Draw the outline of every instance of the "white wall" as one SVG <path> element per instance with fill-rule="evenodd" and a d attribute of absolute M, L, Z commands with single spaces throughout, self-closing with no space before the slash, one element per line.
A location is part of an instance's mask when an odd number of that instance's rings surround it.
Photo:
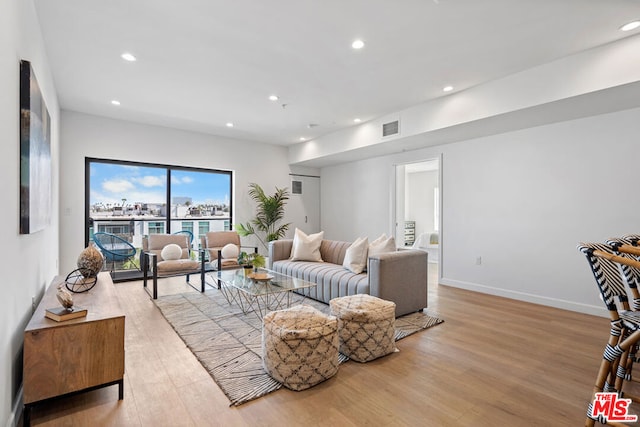
<path fill-rule="evenodd" d="M 2 269 L 0 312 L 0 425 L 10 426 L 16 423 L 21 402 L 22 360 L 23 331 L 32 314 L 32 297 L 40 298 L 44 290 L 56 273 L 58 238 L 58 220 L 57 209 L 58 180 L 54 173 L 58 170 L 58 130 L 59 116 L 58 103 L 46 56 L 34 6 L 32 0 L 10 0 L 1 2 L 0 12 L 0 140 L 4 141 L 0 165 L 2 171 L 4 208 L 0 210 L 0 222 L 3 226 L 3 241 L 0 247 L 0 261 Z M 22 58 L 31 61 L 51 117 L 53 187 L 51 224 L 43 230 L 30 235 L 19 235 L 19 62 Z"/>
<path fill-rule="evenodd" d="M 415 235 L 416 239 L 421 233 L 430 233 L 435 230 L 434 223 L 434 209 L 435 205 L 434 200 L 434 189 L 438 187 L 438 171 L 424 171 L 418 172 L 408 173 L 406 181 L 405 214 L 405 220 L 416 221 Z"/>
<path fill-rule="evenodd" d="M 640 148 L 637 139 L 640 132 L 640 108 L 543 126 L 451 144 L 322 168 L 322 227 L 330 238 L 349 240 L 361 235 L 375 237 L 392 226 L 389 204 L 393 178 L 393 164 L 443 156 L 441 191 L 443 196 L 441 283 L 588 313 L 603 314 L 604 310 L 586 261 L 576 248 L 579 241 L 602 241 L 609 237 L 639 232 L 640 201 L 636 196 L 637 170 Z M 477 256 L 482 256 L 482 265 L 476 265 Z"/>
<path fill-rule="evenodd" d="M 340 162 L 359 160 L 367 156 L 387 154 L 457 141 L 466 138 L 483 136 L 593 115 L 639 107 L 640 81 L 640 35 L 635 35 L 600 46 L 457 92 L 393 113 L 304 142 L 296 144 L 290 148 L 289 157 L 291 163 L 326 166 Z M 382 138 L 382 125 L 393 120 L 400 120 L 400 135 Z"/>
<path fill-rule="evenodd" d="M 348 241 L 352 241 L 361 236 L 368 237 L 370 241 L 385 233 L 389 235 L 394 235 L 394 228 L 391 222 L 392 211 L 395 200 L 393 196 L 394 177 L 393 162 L 390 157 L 380 157 L 321 169 L 321 227 L 324 232 L 325 239 Z"/>
<path fill-rule="evenodd" d="M 84 208 L 85 204 L 84 187 L 84 177 L 85 157 L 112 159 L 215 169 L 233 170 L 235 183 L 234 222 L 245 222 L 253 216 L 255 206 L 247 195 L 247 185 L 252 182 L 259 183 L 268 194 L 274 192 L 276 187 L 290 187 L 290 175 L 291 169 L 287 163 L 287 152 L 285 147 L 243 141 L 197 133 L 104 118 L 75 112 L 63 111 L 61 133 L 61 159 L 60 242 L 61 272 L 68 272 L 74 269 L 77 257 L 84 245 Z M 287 206 L 285 223 L 295 218 L 304 218 L 304 214 L 296 211 L 302 208 L 300 204 L 291 203 Z M 242 244 L 253 245 L 257 244 L 253 238 L 242 238 Z M 317 170 L 306 168 L 294 172 L 319 174 Z M 290 230 L 292 236 L 295 223 Z"/>

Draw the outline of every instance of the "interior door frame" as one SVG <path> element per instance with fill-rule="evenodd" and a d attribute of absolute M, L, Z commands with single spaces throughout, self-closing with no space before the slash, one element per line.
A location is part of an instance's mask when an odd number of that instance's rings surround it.
<path fill-rule="evenodd" d="M 445 238 L 445 228 L 443 218 L 443 197 L 444 193 L 443 188 L 444 181 L 443 180 L 443 153 L 430 157 L 419 160 L 393 163 L 392 178 L 393 185 L 391 189 L 391 219 L 390 230 L 393 230 L 393 235 L 398 239 L 400 226 L 399 213 L 404 211 L 404 204 L 399 210 L 398 204 L 404 201 L 404 182 L 402 186 L 403 194 L 399 194 L 398 187 L 399 187 L 398 172 L 399 167 L 403 167 L 410 164 L 420 163 L 430 161 L 437 160 L 438 164 L 438 231 L 439 235 L 438 256 L 438 278 L 439 282 L 443 278 L 444 264 L 443 249 Z"/>

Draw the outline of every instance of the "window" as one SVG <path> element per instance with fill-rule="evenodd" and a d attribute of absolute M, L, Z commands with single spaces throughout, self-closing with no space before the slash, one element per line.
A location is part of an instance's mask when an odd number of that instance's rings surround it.
<path fill-rule="evenodd" d="M 182 229 L 180 230 L 184 231 L 188 231 L 192 233 L 193 233 L 193 222 L 191 221 L 184 221 L 181 223 Z"/>
<path fill-rule="evenodd" d="M 97 231 L 102 232 L 111 233 L 109 234 L 125 235 L 131 233 L 129 225 L 117 224 L 110 224 L 106 223 L 101 225 L 100 223 Z"/>
<path fill-rule="evenodd" d="M 101 231 L 119 235 L 129 241 L 137 248 L 141 248 L 143 235 L 170 233 L 181 231 L 189 231 L 194 234 L 194 241 L 199 241 L 199 236 L 211 230 L 228 230 L 232 221 L 232 172 L 226 171 L 100 159 L 85 158 L 85 245 L 89 244 L 94 232 Z M 195 233 L 196 222 L 198 233 Z"/>
<path fill-rule="evenodd" d="M 148 234 L 164 234 L 164 222 L 149 222 L 148 225 Z"/>
<path fill-rule="evenodd" d="M 209 222 L 200 221 L 198 222 L 199 228 L 198 233 L 199 235 L 203 235 L 210 231 L 210 226 Z"/>

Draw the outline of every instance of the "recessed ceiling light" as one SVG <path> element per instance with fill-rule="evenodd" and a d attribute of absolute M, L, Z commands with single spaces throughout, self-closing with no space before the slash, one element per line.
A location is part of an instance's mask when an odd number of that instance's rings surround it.
<path fill-rule="evenodd" d="M 361 121 L 361 119 L 359 118 L 355 118 L 353 121 L 356 123 L 360 123 Z"/>
<path fill-rule="evenodd" d="M 270 95 L 269 98 L 269 100 L 274 101 L 276 101 L 280 98 L 276 95 Z"/>
<path fill-rule="evenodd" d="M 117 106 L 121 105 L 120 101 L 116 100 L 112 100 L 111 103 L 111 104 Z"/>
<path fill-rule="evenodd" d="M 132 54 L 128 52 L 126 52 L 121 55 L 122 59 L 127 60 L 125 61 L 133 62 L 137 60 L 137 58 Z"/>
<path fill-rule="evenodd" d="M 362 40 L 358 39 L 358 40 L 353 41 L 351 46 L 352 46 L 353 49 L 361 49 L 364 47 L 364 43 Z"/>
<path fill-rule="evenodd" d="M 639 27 L 640 27 L 640 21 L 636 20 L 637 21 L 633 21 L 626 24 L 621 27 L 620 28 L 621 31 L 630 31 Z"/>
<path fill-rule="evenodd" d="M 231 122 L 227 122 L 226 125 L 226 126 L 231 128 L 232 127 L 235 125 Z"/>
<path fill-rule="evenodd" d="M 304 137 L 301 137 L 300 136 L 299 141 L 303 142 L 306 141 L 306 138 Z"/>
<path fill-rule="evenodd" d="M 443 89 L 444 92 L 449 92 L 453 90 L 453 86 L 452 86 L 448 85 L 450 86 L 445 86 Z"/>

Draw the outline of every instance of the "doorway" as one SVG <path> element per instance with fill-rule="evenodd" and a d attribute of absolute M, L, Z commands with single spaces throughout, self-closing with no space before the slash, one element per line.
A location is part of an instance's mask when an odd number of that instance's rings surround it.
<path fill-rule="evenodd" d="M 440 262 L 441 252 L 441 185 L 440 158 L 433 158 L 418 162 L 399 164 L 395 165 L 396 188 L 395 213 L 395 237 L 398 247 L 419 249 L 427 251 L 429 255 L 429 262 L 436 264 Z"/>

